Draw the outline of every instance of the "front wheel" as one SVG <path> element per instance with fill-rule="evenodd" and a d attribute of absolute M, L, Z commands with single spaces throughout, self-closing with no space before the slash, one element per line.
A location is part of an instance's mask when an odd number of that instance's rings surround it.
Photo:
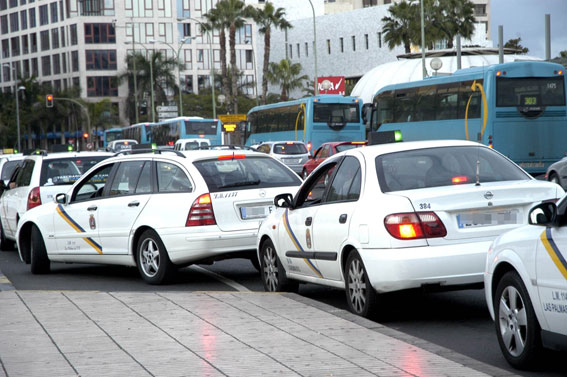
<path fill-rule="evenodd" d="M 33 225 L 31 232 L 30 252 L 31 266 L 31 270 L 32 274 L 44 274 L 50 272 L 50 261 L 48 258 L 46 249 L 44 241 L 41 233 L 37 227 Z"/>
<path fill-rule="evenodd" d="M 289 280 L 286 275 L 285 269 L 281 263 L 271 240 L 266 240 L 261 247 L 260 256 L 261 278 L 266 292 L 296 292 L 298 289 L 298 283 Z"/>
<path fill-rule="evenodd" d="M 346 281 L 345 285 L 348 306 L 351 311 L 356 314 L 367 318 L 372 316 L 376 309 L 378 299 L 375 291 L 369 281 L 365 267 L 359 254 L 357 251 L 353 251 L 348 255 L 346 266 Z"/>
<path fill-rule="evenodd" d="M 138 242 L 136 254 L 138 269 L 142 278 L 149 284 L 156 285 L 166 283 L 173 275 L 175 268 L 169 257 L 168 253 L 158 234 L 153 230 L 145 230 L 142 234 Z"/>
<path fill-rule="evenodd" d="M 540 328 L 527 290 L 519 275 L 515 272 L 507 272 L 498 283 L 494 299 L 495 327 L 500 348 L 509 364 L 518 369 L 525 369 L 531 366 L 537 358 L 541 351 Z"/>

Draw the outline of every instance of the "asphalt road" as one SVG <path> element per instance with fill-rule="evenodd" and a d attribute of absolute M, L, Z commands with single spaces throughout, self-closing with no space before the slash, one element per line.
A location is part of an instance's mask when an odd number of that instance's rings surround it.
<path fill-rule="evenodd" d="M 419 293 L 415 292 L 391 294 L 383 297 L 383 308 L 377 321 L 394 329 L 442 346 L 478 360 L 526 377 L 567 377 L 567 353 L 548 352 L 541 361 L 537 371 L 523 372 L 515 370 L 508 366 L 499 349 L 493 325 L 485 303 L 483 290 L 472 290 L 440 293 Z M 84 290 L 107 291 L 213 291 L 240 290 L 263 291 L 263 286 L 257 272 L 248 260 L 240 259 L 228 260 L 209 265 L 192 266 L 179 271 L 172 284 L 161 286 L 151 286 L 144 283 L 139 276 L 137 269 L 125 267 L 69 264 L 52 264 L 52 272 L 47 275 L 32 275 L 29 271 L 29 267 L 20 262 L 16 252 L 0 252 L 0 270 L 18 290 Z M 307 284 L 300 287 L 300 294 L 326 303 L 338 308 L 347 310 L 343 291 Z"/>

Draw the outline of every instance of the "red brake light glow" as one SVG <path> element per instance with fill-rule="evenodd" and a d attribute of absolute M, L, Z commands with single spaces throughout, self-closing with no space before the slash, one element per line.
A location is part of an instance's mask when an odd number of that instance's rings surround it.
<path fill-rule="evenodd" d="M 452 182 L 453 184 L 457 184 L 466 183 L 468 181 L 468 177 L 466 176 L 454 176 L 456 177 L 452 177 Z"/>
<path fill-rule="evenodd" d="M 214 215 L 211 198 L 209 192 L 200 196 L 196 199 L 192 205 L 187 218 L 186 223 L 186 227 L 193 226 L 216 225 L 216 221 Z"/>
<path fill-rule="evenodd" d="M 27 210 L 37 207 L 41 205 L 40 188 L 38 187 L 34 187 L 30 192 L 28 196 L 27 205 Z"/>
<path fill-rule="evenodd" d="M 312 143 L 309 141 L 308 140 L 307 146 L 307 150 L 310 151 L 312 147 Z"/>
<path fill-rule="evenodd" d="M 429 238 L 445 237 L 447 233 L 443 224 L 434 212 L 415 212 L 413 213 L 402 213 L 389 215 L 384 219 L 384 223 L 387 230 L 393 237 L 403 240 Z"/>
<path fill-rule="evenodd" d="M 217 160 L 218 159 L 220 161 L 238 159 L 245 159 L 246 157 L 246 155 L 238 155 L 234 154 L 236 155 L 228 155 L 218 156 Z"/>

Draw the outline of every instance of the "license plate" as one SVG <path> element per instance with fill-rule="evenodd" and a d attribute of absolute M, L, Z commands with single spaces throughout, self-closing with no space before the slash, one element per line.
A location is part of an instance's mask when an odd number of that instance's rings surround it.
<path fill-rule="evenodd" d="M 482 227 L 491 226 L 513 224 L 518 224 L 519 212 L 516 208 L 511 210 L 505 210 L 486 212 L 471 212 L 459 214 L 457 216 L 458 228 L 464 228 Z"/>
<path fill-rule="evenodd" d="M 269 205 L 270 206 L 261 206 L 241 207 L 240 210 L 242 219 L 246 220 L 247 219 L 254 219 L 263 218 L 273 211 L 273 206 Z"/>

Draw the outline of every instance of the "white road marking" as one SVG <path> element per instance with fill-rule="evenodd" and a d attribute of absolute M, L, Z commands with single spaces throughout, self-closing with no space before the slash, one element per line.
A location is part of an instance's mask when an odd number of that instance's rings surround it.
<path fill-rule="evenodd" d="M 234 281 L 214 272 L 208 270 L 197 265 L 193 265 L 188 268 L 209 276 L 235 289 L 240 292 L 252 292 L 248 288 Z"/>

